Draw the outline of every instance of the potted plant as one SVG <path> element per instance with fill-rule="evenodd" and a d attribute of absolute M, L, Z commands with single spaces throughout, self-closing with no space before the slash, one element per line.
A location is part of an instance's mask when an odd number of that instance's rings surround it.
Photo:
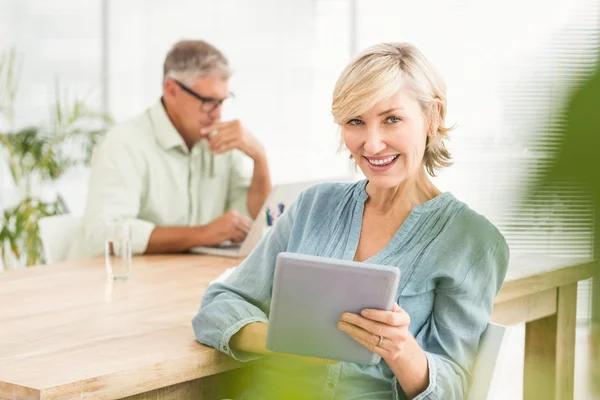
<path fill-rule="evenodd" d="M 0 56 L 0 118 L 4 119 L 9 130 L 0 131 L 0 161 L 7 165 L 15 187 L 13 198 L 0 212 L 0 261 L 5 267 L 26 266 L 36 265 L 43 261 L 41 241 L 38 234 L 38 220 L 43 217 L 69 212 L 59 192 L 50 199 L 41 195 L 39 188 L 62 177 L 71 168 L 78 165 L 88 165 L 91 157 L 92 150 L 111 120 L 108 116 L 93 110 L 87 104 L 87 98 L 70 100 L 66 94 L 61 92 L 58 83 L 49 124 L 18 129 L 14 129 L 14 113 L 21 62 L 15 51 L 11 50 Z"/>

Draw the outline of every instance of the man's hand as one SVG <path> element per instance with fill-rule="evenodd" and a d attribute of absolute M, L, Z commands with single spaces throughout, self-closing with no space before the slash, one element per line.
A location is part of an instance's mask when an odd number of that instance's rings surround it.
<path fill-rule="evenodd" d="M 220 154 L 234 149 L 238 149 L 254 160 L 264 155 L 264 149 L 262 145 L 249 130 L 245 128 L 239 120 L 233 120 L 235 121 L 219 122 L 205 128 L 201 129 L 201 134 L 208 140 L 211 151 L 216 154 Z"/>
<path fill-rule="evenodd" d="M 208 245 L 217 245 L 226 241 L 229 240 L 235 243 L 243 242 L 252 224 L 252 220 L 234 210 L 230 210 L 205 226 L 208 233 Z"/>

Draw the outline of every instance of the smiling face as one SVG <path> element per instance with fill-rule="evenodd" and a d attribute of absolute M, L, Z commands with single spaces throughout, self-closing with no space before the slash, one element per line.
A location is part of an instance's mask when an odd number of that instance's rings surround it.
<path fill-rule="evenodd" d="M 403 88 L 391 97 L 378 102 L 368 111 L 345 122 L 341 128 L 344 142 L 357 164 L 371 184 L 381 189 L 397 186 L 408 178 L 415 177 L 423 168 L 423 161 L 429 124 L 423 113 L 420 105 L 411 90 Z"/>
<path fill-rule="evenodd" d="M 451 129 L 445 125 L 446 105 L 446 87 L 444 81 L 433 66 L 416 47 L 407 43 L 382 43 L 366 49 L 347 65 L 336 82 L 332 98 L 332 114 L 336 123 L 340 126 L 343 142 L 369 181 L 386 189 L 419 175 L 436 176 L 436 171 L 451 164 L 451 156 L 444 143 Z"/>

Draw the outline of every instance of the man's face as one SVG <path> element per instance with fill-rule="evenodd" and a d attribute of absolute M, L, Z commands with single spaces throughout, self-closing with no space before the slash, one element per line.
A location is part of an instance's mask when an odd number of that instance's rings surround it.
<path fill-rule="evenodd" d="M 199 130 L 220 121 L 221 117 L 222 104 L 220 102 L 229 96 L 229 91 L 228 80 L 216 75 L 198 77 L 190 87 L 184 83 L 169 79 L 165 81 L 164 88 L 164 99 L 174 120 L 173 122 L 186 141 L 193 142 L 198 142 L 202 137 Z"/>

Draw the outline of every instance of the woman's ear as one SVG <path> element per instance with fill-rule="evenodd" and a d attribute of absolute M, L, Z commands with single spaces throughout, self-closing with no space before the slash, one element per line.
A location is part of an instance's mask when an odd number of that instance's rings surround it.
<path fill-rule="evenodd" d="M 434 137 L 437 132 L 439 127 L 440 119 L 441 103 L 435 101 L 431 106 L 429 112 L 429 128 L 427 132 L 427 137 Z"/>

